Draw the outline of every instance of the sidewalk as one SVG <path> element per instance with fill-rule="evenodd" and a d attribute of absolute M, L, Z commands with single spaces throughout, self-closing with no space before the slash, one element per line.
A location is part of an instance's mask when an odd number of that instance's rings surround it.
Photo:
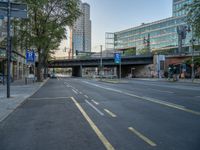
<path fill-rule="evenodd" d="M 199 83 L 200 85 L 200 79 L 196 79 L 193 81 L 190 79 L 180 79 L 177 81 L 175 81 L 171 80 L 173 79 L 169 80 L 166 78 L 160 78 L 162 79 L 156 78 L 130 78 L 133 80 L 137 80 L 152 81 L 162 81 L 171 82 L 175 82 L 190 83 Z"/>
<path fill-rule="evenodd" d="M 6 93 L 7 87 L 8 86 L 0 84 L 0 122 L 3 120 L 11 113 L 22 103 L 29 97 L 35 93 L 39 88 L 45 84 L 47 80 L 41 83 L 30 83 L 26 85 L 25 84 L 24 80 L 19 80 L 12 83 L 11 84 L 11 88 L 10 92 L 11 98 L 6 98 L 7 92 Z"/>

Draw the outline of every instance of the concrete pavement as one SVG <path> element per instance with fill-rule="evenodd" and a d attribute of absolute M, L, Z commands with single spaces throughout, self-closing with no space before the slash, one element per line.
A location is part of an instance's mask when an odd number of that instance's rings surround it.
<path fill-rule="evenodd" d="M 24 80 L 18 80 L 12 83 L 11 84 L 11 98 L 6 98 L 6 92 L 7 88 L 6 85 L 0 85 L 0 123 L 3 120 L 11 113 L 22 103 L 29 97 L 37 91 L 47 80 L 41 83 L 30 83 L 26 85 Z"/>

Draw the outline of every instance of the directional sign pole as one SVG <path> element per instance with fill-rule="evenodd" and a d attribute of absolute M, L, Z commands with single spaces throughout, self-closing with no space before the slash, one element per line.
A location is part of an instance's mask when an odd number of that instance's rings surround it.
<path fill-rule="evenodd" d="M 10 21 L 11 9 L 10 0 L 8 0 L 8 4 L 7 15 L 7 98 L 10 98 L 10 76 L 11 78 L 10 74 L 10 70 L 11 56 L 11 48 L 10 33 Z"/>
<path fill-rule="evenodd" d="M 119 78 L 121 81 L 121 62 L 120 60 L 119 67 Z"/>

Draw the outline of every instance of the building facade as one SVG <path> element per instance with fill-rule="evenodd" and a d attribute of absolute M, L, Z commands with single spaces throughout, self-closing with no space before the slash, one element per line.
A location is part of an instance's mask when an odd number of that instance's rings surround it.
<path fill-rule="evenodd" d="M 90 11 L 90 5 L 86 3 L 80 3 L 80 6 L 79 6 L 82 12 L 82 14 L 77 20 L 74 25 L 73 29 L 72 30 L 72 37 L 73 47 L 74 51 L 85 52 L 91 52 L 91 28 Z"/>
<path fill-rule="evenodd" d="M 182 26 L 188 28 L 188 26 L 185 21 L 186 21 L 186 10 L 182 9 L 181 8 L 187 3 L 191 2 L 191 0 L 173 0 L 173 13 L 172 17 L 164 19 L 150 23 L 144 23 L 139 26 L 128 29 L 114 33 L 114 49 L 117 50 L 135 49 L 137 55 L 142 54 L 143 54 L 148 51 L 148 47 L 152 53 L 157 51 L 163 53 L 178 53 L 179 40 L 178 37 L 177 31 L 177 27 Z M 190 41 L 192 37 L 192 33 L 188 31 L 187 33 L 186 31 L 186 37 L 182 41 L 182 47 L 181 52 L 185 53 L 189 53 L 191 50 L 190 45 L 191 47 L 191 45 Z M 197 40 L 195 44 L 200 44 L 198 40 Z"/>

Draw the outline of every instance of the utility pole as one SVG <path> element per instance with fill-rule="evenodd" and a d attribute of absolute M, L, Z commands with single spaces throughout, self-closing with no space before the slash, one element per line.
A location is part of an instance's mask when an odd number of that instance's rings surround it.
<path fill-rule="evenodd" d="M 191 43 L 192 53 L 192 65 L 191 63 L 192 71 L 192 75 L 191 76 L 193 82 L 195 77 L 194 72 L 194 45 L 195 39 L 193 39 L 193 33 L 192 35 Z"/>
<path fill-rule="evenodd" d="M 103 68 L 102 63 L 102 45 L 100 45 L 100 78 L 102 81 L 102 66 Z"/>
<path fill-rule="evenodd" d="M 191 65 L 192 69 L 192 73 L 191 78 L 193 82 L 195 77 L 194 70 L 194 44 L 195 40 L 193 36 L 193 32 L 192 28 L 188 27 L 190 28 L 186 31 L 191 32 L 192 36 L 191 41 L 190 39 L 192 53 L 192 64 Z"/>
<path fill-rule="evenodd" d="M 7 98 L 10 98 L 10 76 L 11 78 L 10 74 L 10 70 L 11 56 L 11 43 L 10 39 L 11 41 L 10 34 L 10 21 L 11 9 L 10 0 L 8 0 L 7 16 Z"/>

